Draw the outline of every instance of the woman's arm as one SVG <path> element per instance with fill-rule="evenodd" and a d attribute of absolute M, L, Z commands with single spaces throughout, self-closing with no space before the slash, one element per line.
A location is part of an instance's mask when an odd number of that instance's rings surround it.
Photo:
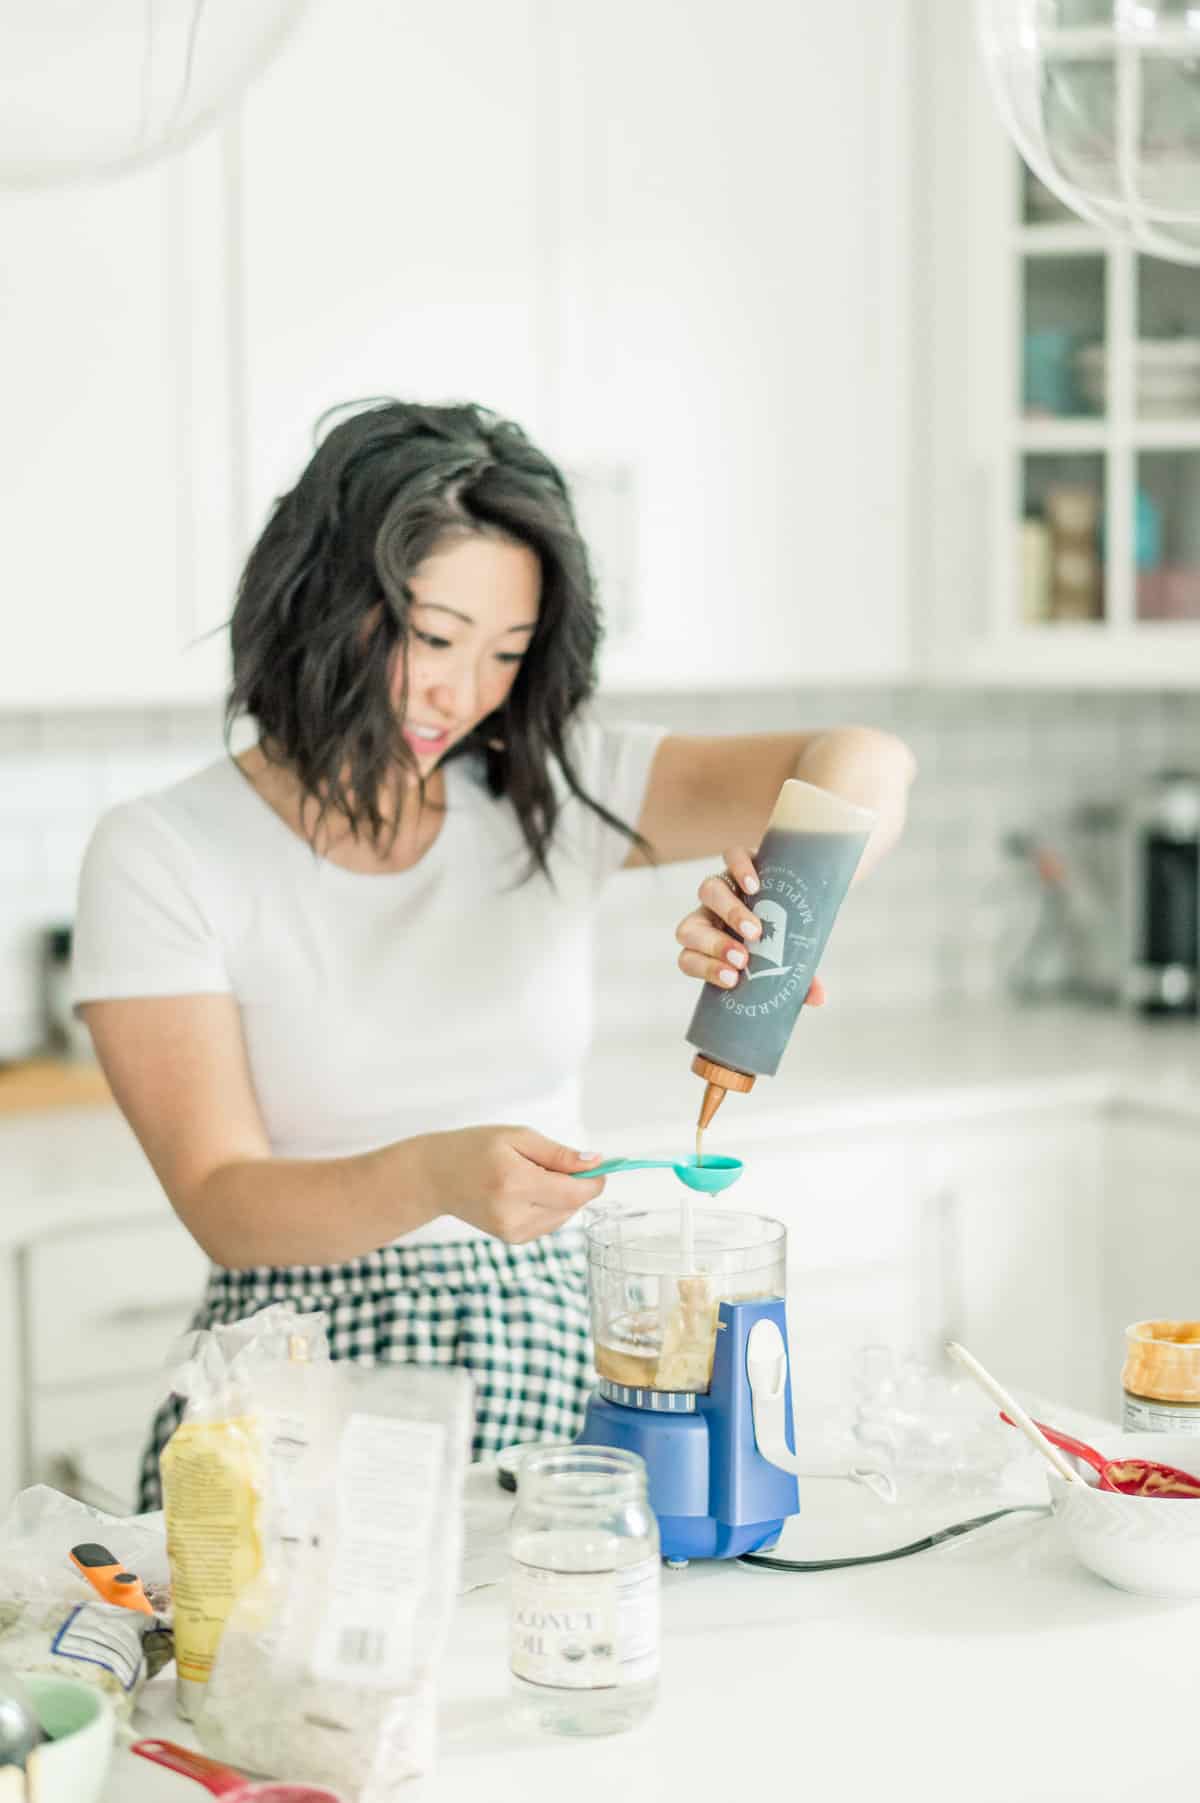
<path fill-rule="evenodd" d="M 677 862 L 718 854 L 725 848 L 757 846 L 784 780 L 797 776 L 875 812 L 878 818 L 856 876 L 867 873 L 898 839 L 905 821 L 908 791 L 916 769 L 915 757 L 901 739 L 873 728 L 852 726 L 805 734 L 769 734 L 706 738 L 667 736 L 656 753 L 638 826 L 660 863 Z M 645 862 L 635 847 L 626 860 L 626 868 Z"/>
<path fill-rule="evenodd" d="M 259 1265 L 336 1264 L 364 1255 L 445 1212 L 514 1243 L 552 1231 L 603 1190 L 603 1181 L 572 1178 L 594 1161 L 525 1128 L 490 1126 L 412 1137 L 363 1154 L 314 1161 L 272 1157 L 249 1071 L 236 1001 L 217 994 L 96 1001 L 81 1007 L 107 1080 L 174 1208 L 192 1235 L 214 1261 L 233 1270 Z"/>

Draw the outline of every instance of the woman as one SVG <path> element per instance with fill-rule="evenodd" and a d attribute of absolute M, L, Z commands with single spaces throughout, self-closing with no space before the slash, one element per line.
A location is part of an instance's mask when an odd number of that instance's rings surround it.
<path fill-rule="evenodd" d="M 562 476 L 517 427 L 473 406 L 433 407 L 387 402 L 370 404 L 331 429 L 251 550 L 232 617 L 233 679 L 226 718 L 253 720 L 258 743 L 101 820 L 84 861 L 76 933 L 74 992 L 115 1095 L 180 1218 L 214 1262 L 197 1325 L 231 1321 L 280 1298 L 325 1309 L 335 1357 L 465 1364 L 476 1382 L 476 1456 L 521 1438 L 574 1432 L 592 1379 L 580 1235 L 559 1232 L 604 1186 L 584 1173 L 598 1156 L 579 1151 L 579 1073 L 590 1035 L 590 926 L 602 882 L 618 868 L 725 852 L 725 866 L 748 892 L 755 887 L 749 852 L 785 777 L 795 773 L 879 810 L 866 868 L 900 832 L 913 759 L 898 740 L 866 730 L 704 739 L 586 721 L 601 628 L 588 563 Z M 678 931 L 680 967 L 699 979 L 733 985 L 757 924 L 728 883 L 712 877 Z M 142 1507 L 158 1502 L 158 1454 L 179 1417 L 174 1399 L 158 1413 L 143 1464 Z"/>

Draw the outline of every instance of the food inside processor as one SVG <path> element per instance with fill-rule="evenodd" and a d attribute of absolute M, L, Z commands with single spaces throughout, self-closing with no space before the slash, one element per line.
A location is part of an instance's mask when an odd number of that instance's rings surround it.
<path fill-rule="evenodd" d="M 705 1273 L 675 1278 L 676 1299 L 663 1326 L 657 1311 L 644 1311 L 612 1321 L 608 1340 L 596 1342 L 595 1364 L 599 1374 L 624 1385 L 680 1391 L 700 1391 L 709 1387 L 714 1353 L 719 1302 Z"/>
<path fill-rule="evenodd" d="M 665 1209 L 606 1218 L 589 1230 L 589 1268 L 596 1370 L 601 1377 L 626 1387 L 681 1392 L 704 1392 L 710 1387 L 721 1302 L 769 1298 L 784 1293 L 784 1235 L 778 1222 L 731 1211 L 698 1211 L 693 1222 L 689 1205 L 684 1223 L 678 1211 Z"/>

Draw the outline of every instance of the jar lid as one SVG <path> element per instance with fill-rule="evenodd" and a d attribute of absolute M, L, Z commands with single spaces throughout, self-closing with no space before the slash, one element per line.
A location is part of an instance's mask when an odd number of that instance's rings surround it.
<path fill-rule="evenodd" d="M 567 1440 L 551 1440 L 550 1439 L 516 1443 L 501 1450 L 496 1457 L 497 1478 L 501 1488 L 511 1492 L 517 1492 L 521 1464 L 527 1456 L 544 1451 L 568 1449 L 572 1443 Z"/>

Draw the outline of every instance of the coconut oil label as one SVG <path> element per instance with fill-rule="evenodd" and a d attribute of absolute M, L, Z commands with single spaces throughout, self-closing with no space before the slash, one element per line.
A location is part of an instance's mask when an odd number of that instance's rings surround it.
<path fill-rule="evenodd" d="M 657 1556 L 622 1569 L 616 1575 L 618 1632 L 617 1639 L 620 1664 L 620 1682 L 628 1684 L 646 1681 L 657 1675 L 659 1666 L 660 1596 L 660 1564 Z"/>
<path fill-rule="evenodd" d="M 531 1683 L 562 1689 L 612 1688 L 618 1684 L 616 1575 L 613 1571 L 566 1573 L 530 1566 L 513 1559 L 510 1616 L 510 1664 L 513 1674 Z"/>
<path fill-rule="evenodd" d="M 510 1619 L 510 1666 L 515 1676 L 544 1687 L 577 1690 L 608 1688 L 652 1678 L 658 1667 L 658 1561 L 653 1559 L 619 1571 L 572 1573 L 531 1566 L 515 1558 L 512 1563 Z"/>

